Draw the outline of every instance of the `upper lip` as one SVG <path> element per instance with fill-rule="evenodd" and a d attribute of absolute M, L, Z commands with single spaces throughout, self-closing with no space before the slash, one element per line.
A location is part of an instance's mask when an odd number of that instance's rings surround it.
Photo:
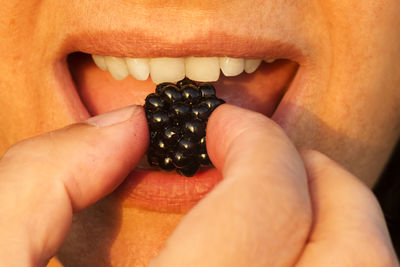
<path fill-rule="evenodd" d="M 298 62 L 302 61 L 304 57 L 304 53 L 296 44 L 279 40 L 252 38 L 244 38 L 233 34 L 221 33 L 210 33 L 209 36 L 200 36 L 194 39 L 176 42 L 165 40 L 155 37 L 142 36 L 137 33 L 115 32 L 98 33 L 83 33 L 69 36 L 69 38 L 64 41 L 74 43 L 68 46 L 68 50 L 64 51 L 64 55 L 72 52 L 79 51 L 92 54 L 122 57 L 142 58 L 161 57 L 214 56 L 227 56 L 243 58 L 258 58 L 262 59 L 283 58 Z"/>
<path fill-rule="evenodd" d="M 244 18 L 224 18 L 225 5 L 234 5 L 234 3 L 225 3 L 221 9 L 209 11 L 199 11 L 199 19 L 193 18 L 188 19 L 191 10 L 169 11 L 161 12 L 155 8 L 150 8 L 144 12 L 140 12 L 131 6 L 113 13 L 102 12 L 90 13 L 82 12 L 82 8 L 72 11 L 66 8 L 61 15 L 68 16 L 71 23 L 61 26 L 58 36 L 61 44 L 59 54 L 63 57 L 70 53 L 79 51 L 92 54 L 121 57 L 148 57 L 224 56 L 247 58 L 258 58 L 262 59 L 283 58 L 302 64 L 309 55 L 309 36 L 304 35 L 298 28 L 302 27 L 301 19 L 294 15 L 293 20 L 288 23 L 282 17 L 275 9 L 261 20 L 248 14 L 238 14 Z"/>

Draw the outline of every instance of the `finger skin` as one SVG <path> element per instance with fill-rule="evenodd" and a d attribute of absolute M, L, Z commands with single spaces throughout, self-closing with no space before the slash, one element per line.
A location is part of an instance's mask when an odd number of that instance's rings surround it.
<path fill-rule="evenodd" d="M 148 131 L 146 119 L 142 107 L 132 106 L 102 116 L 101 120 L 91 119 L 87 122 L 73 124 L 62 129 L 23 141 L 10 148 L 0 161 L 0 219 L 0 266 L 43 266 L 50 257 L 58 250 L 70 227 L 73 213 L 78 211 L 92 204 L 115 189 L 140 160 L 148 146 Z M 108 126 L 110 119 L 124 118 L 123 122 L 118 122 Z"/>
<path fill-rule="evenodd" d="M 314 219 L 312 232 L 308 243 L 296 267 L 331 266 L 350 266 L 381 267 L 399 266 L 390 239 L 380 207 L 372 192 L 354 176 L 324 155 L 316 151 L 304 150 L 301 154 L 307 170 L 313 207 Z"/>
<path fill-rule="evenodd" d="M 308 195 L 306 174 L 299 155 L 280 127 L 269 119 L 260 114 L 225 104 L 218 107 L 210 117 L 207 128 L 207 149 L 213 163 L 223 174 L 224 180 L 191 210 L 172 235 L 163 251 L 150 263 L 151 267 L 162 266 L 291 266 L 297 259 L 305 243 L 311 224 L 311 207 Z"/>

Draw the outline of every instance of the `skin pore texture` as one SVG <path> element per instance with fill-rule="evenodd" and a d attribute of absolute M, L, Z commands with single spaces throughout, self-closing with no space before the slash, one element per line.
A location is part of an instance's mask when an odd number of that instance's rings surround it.
<path fill-rule="evenodd" d="M 62 127 L 117 108 L 132 104 L 143 104 L 144 97 L 156 87 L 151 80 L 140 82 L 130 77 L 122 81 L 114 81 L 109 74 L 97 68 L 87 56 L 67 56 L 74 52 L 125 57 L 154 57 L 225 56 L 251 58 L 286 58 L 271 65 L 264 64 L 253 74 L 229 78 L 221 76 L 216 85 L 217 93 L 229 103 L 266 114 L 280 125 L 296 146 L 321 151 L 355 175 L 370 187 L 374 185 L 386 163 L 400 135 L 400 46 L 400 3 L 396 0 L 372 0 L 286 1 L 282 0 L 262 1 L 137 1 L 132 0 L 72 1 L 1 1 L 0 18 L 0 49 L 5 52 L 0 63 L 0 156 L 9 147 L 20 140 Z M 116 195 L 112 194 L 74 216 L 71 232 L 58 256 L 65 266 L 103 266 L 116 265 L 143 266 L 158 252 L 189 207 L 172 212 L 159 211 L 127 204 Z M 291 82 L 290 86 L 282 98 L 283 90 Z"/>

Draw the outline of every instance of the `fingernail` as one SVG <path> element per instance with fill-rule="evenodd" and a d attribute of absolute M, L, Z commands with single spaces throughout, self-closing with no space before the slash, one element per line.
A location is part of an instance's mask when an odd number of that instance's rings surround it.
<path fill-rule="evenodd" d="M 131 118 L 134 113 L 140 108 L 140 106 L 134 105 L 135 106 L 130 106 L 115 110 L 102 114 L 89 118 L 86 122 L 95 126 L 100 127 L 105 127 L 120 123 L 126 121 Z"/>

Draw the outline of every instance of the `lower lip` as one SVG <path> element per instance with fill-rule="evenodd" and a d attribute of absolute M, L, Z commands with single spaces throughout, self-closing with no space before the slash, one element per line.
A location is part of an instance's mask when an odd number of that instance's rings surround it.
<path fill-rule="evenodd" d="M 213 169 L 201 170 L 193 177 L 184 177 L 174 172 L 154 171 L 135 169 L 117 189 L 114 193 L 116 197 L 120 199 L 125 207 L 135 207 L 153 211 L 173 213 L 184 213 L 189 210 L 209 192 L 211 191 L 214 186 L 222 180 L 222 176 L 218 170 Z"/>

